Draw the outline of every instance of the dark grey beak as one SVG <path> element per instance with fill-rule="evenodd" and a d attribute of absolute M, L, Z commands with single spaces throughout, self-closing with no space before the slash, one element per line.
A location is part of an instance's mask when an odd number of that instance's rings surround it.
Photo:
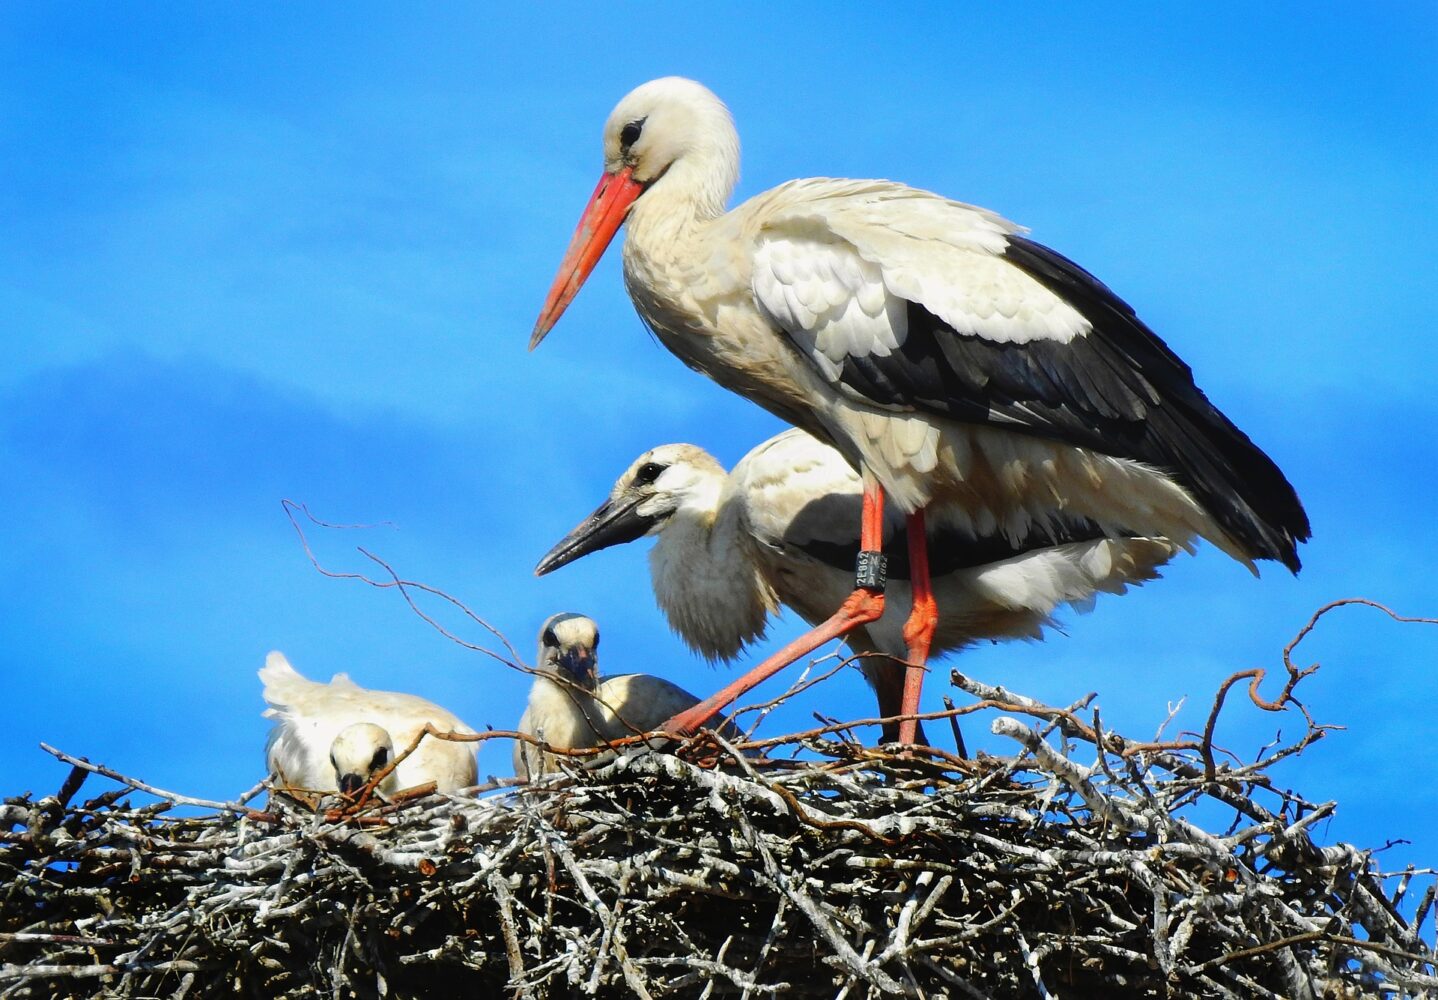
<path fill-rule="evenodd" d="M 597 684 L 597 663 L 592 650 L 584 646 L 575 646 L 562 652 L 558 658 L 560 666 L 566 671 L 575 682 L 586 689 L 593 690 Z"/>
<path fill-rule="evenodd" d="M 339 791 L 346 796 L 354 796 L 362 789 L 365 783 L 365 779 L 361 775 L 354 773 L 347 773 L 340 776 L 338 781 Z"/>
<path fill-rule="evenodd" d="M 535 569 L 535 575 L 541 576 L 593 552 L 641 538 L 658 520 L 638 513 L 637 507 L 646 497 L 625 494 L 617 499 L 605 502 L 570 532 L 541 559 Z"/>

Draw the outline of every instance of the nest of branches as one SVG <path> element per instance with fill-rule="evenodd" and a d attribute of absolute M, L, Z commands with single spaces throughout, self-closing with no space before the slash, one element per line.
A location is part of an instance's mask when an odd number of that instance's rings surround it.
<path fill-rule="evenodd" d="M 428 794 L 303 806 L 273 794 L 264 812 L 246 804 L 263 786 L 228 804 L 174 795 L 53 750 L 74 767 L 56 796 L 11 798 L 0 807 L 0 998 L 125 997 L 723 996 L 1188 997 L 1438 996 L 1438 960 L 1431 937 L 1433 871 L 1383 873 L 1369 853 L 1347 845 L 1317 846 L 1308 829 L 1332 810 L 1271 783 L 1268 768 L 1323 737 L 1321 725 L 1245 764 L 1214 750 L 1211 732 L 1233 677 L 1216 697 L 1206 732 L 1167 741 L 1132 741 L 1106 730 L 1085 704 L 1053 708 L 955 673 L 952 680 L 973 702 L 926 718 L 983 713 L 1013 753 L 967 759 L 930 749 L 901 753 L 861 746 L 844 723 L 736 746 L 712 734 L 658 749 L 636 739 L 598 753 L 573 755 L 554 781 L 451 797 Z M 1297 706 L 1292 691 L 1304 674 L 1285 656 L 1290 678 L 1270 707 Z M 94 772 L 121 785 L 82 802 L 78 791 Z"/>

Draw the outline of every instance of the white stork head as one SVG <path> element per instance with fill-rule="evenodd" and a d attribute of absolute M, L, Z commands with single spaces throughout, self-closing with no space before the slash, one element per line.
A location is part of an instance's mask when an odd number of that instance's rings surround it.
<path fill-rule="evenodd" d="M 712 517 L 726 477 L 725 469 L 707 451 L 690 444 L 665 444 L 641 454 L 613 485 L 609 498 L 551 549 L 536 566 L 536 576 L 546 574 L 592 552 L 635 540 L 647 534 L 658 534 L 677 512 L 688 506 L 700 517 Z"/>
<path fill-rule="evenodd" d="M 592 692 L 597 687 L 597 649 L 599 642 L 598 624 L 586 616 L 567 612 L 553 615 L 541 627 L 537 660 L 538 670 L 557 677 Z"/>
<path fill-rule="evenodd" d="M 394 752 L 391 736 L 383 727 L 372 723 L 364 722 L 353 724 L 340 731 L 333 741 L 330 750 L 330 757 L 340 792 L 347 795 L 354 795 L 380 770 L 389 764 Z"/>
<path fill-rule="evenodd" d="M 528 345 L 533 349 L 553 326 L 603 254 L 635 202 L 652 189 L 676 190 L 712 217 L 720 214 L 738 179 L 739 140 L 728 109 L 718 97 L 698 82 L 679 77 L 665 77 L 645 83 L 625 96 L 607 118 L 603 133 L 604 171 L 575 232 Z"/>
<path fill-rule="evenodd" d="M 666 77 L 647 82 L 626 95 L 611 112 L 603 131 L 605 174 L 616 175 L 627 170 L 632 181 L 646 189 L 678 164 L 699 162 L 702 167 L 719 175 L 714 179 L 722 189 L 719 199 L 724 200 L 737 182 L 739 140 L 730 113 L 722 101 L 702 84 L 680 77 Z"/>

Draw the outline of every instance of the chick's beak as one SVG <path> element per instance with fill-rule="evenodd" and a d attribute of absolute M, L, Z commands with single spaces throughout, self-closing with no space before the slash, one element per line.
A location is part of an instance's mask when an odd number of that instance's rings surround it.
<path fill-rule="evenodd" d="M 541 576 L 595 551 L 639 539 L 653 527 L 656 518 L 639 512 L 638 507 L 644 500 L 643 496 L 625 494 L 602 504 L 554 546 L 536 565 L 535 574 Z"/>
<path fill-rule="evenodd" d="M 597 666 L 593 651 L 588 646 L 576 645 L 564 650 L 559 657 L 560 665 L 575 681 L 587 687 L 593 687 L 597 677 Z"/>

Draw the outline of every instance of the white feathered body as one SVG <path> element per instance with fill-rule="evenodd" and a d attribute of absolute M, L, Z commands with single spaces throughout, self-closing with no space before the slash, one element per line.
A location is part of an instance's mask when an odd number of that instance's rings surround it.
<path fill-rule="evenodd" d="M 653 675 L 634 673 L 603 678 L 592 696 L 575 685 L 564 685 L 543 674 L 537 676 L 518 729 L 559 749 L 578 749 L 602 746 L 610 741 L 655 730 L 671 718 L 698 703 L 700 699 L 672 682 Z M 515 774 L 522 777 L 536 777 L 559 770 L 556 757 L 527 742 L 516 741 L 513 754 Z"/>
<path fill-rule="evenodd" d="M 575 749 L 601 746 L 607 742 L 604 713 L 591 695 L 576 684 L 565 685 L 544 673 L 535 677 L 526 709 L 518 723 L 518 731 L 535 737 L 561 749 Z M 513 763 L 516 776 L 532 778 L 558 770 L 556 757 L 527 742 L 516 739 L 513 750 Z"/>
<path fill-rule="evenodd" d="M 917 302 L 961 333 L 979 333 L 989 341 L 1070 340 L 1087 332 L 1089 322 L 1042 284 L 999 256 L 1017 227 L 991 212 L 889 181 L 814 178 L 792 181 L 759 195 L 724 215 L 720 204 L 704 204 L 667 176 L 633 204 L 624 245 L 625 279 L 637 310 L 663 343 L 689 365 L 839 449 L 851 464 L 875 474 L 892 502 L 906 514 L 937 500 L 950 518 L 968 520 L 975 535 L 1001 531 L 1018 538 L 1056 514 L 1083 515 L 1113 534 L 1164 536 L 1182 545 L 1201 535 L 1247 564 L 1248 557 L 1181 485 L 1145 465 L 1047 438 L 900 409 L 883 409 L 832 380 L 847 355 L 884 357 L 907 337 L 906 303 Z"/>
<path fill-rule="evenodd" d="M 391 735 L 396 756 L 409 746 L 428 723 L 441 732 L 475 733 L 451 712 L 415 694 L 364 689 L 340 672 L 327 683 L 309 680 L 296 671 L 281 653 L 272 652 L 260 674 L 268 707 L 263 715 L 276 721 L 265 750 L 268 766 L 284 784 L 300 789 L 331 792 L 337 789 L 336 775 L 330 760 L 330 747 L 340 731 L 357 722 L 369 722 L 380 726 Z M 426 737 L 412 754 L 400 763 L 380 789 L 384 794 L 434 781 L 440 791 L 451 792 L 477 783 L 477 769 L 472 743 L 457 743 Z"/>

